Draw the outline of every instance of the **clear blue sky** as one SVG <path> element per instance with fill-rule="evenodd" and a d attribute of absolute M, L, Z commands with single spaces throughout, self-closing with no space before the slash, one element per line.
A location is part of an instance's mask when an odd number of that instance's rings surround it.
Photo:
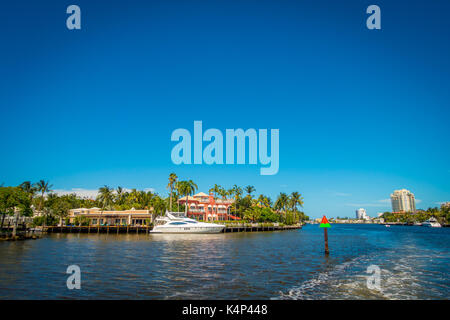
<path fill-rule="evenodd" d="M 450 1 L 300 1 L 268 0 L 140 1 L 29 1 L 3 1 L 0 12 L 0 83 L 1 133 L 0 182 L 14 186 L 25 180 L 49 179 L 56 189 L 95 189 L 104 185 L 155 189 L 165 195 L 168 174 L 174 170 L 181 179 L 193 179 L 204 192 L 215 182 L 229 188 L 234 184 L 255 186 L 257 191 L 275 198 L 279 192 L 301 191 L 305 200 L 305 212 L 311 216 L 354 216 L 354 210 L 362 206 L 372 215 L 390 209 L 389 194 L 395 189 L 406 188 L 415 193 L 420 209 L 450 200 L 450 110 L 450 34 Z M 259 166 L 177 166 L 171 163 L 171 132 L 178 127 L 192 130 L 194 120 L 202 120 L 204 128 L 280 128 L 280 170 L 276 176 L 259 176 Z M 66 28 L 66 6 L 78 4 L 82 12 L 82 30 L 70 31 Z M 366 9 L 371 3 L 381 6 L 382 30 L 369 31 L 366 27 Z"/>

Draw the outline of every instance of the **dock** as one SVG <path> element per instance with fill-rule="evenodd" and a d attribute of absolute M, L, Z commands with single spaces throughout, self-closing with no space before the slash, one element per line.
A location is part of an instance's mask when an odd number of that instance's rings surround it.
<path fill-rule="evenodd" d="M 286 225 L 282 226 L 276 225 L 252 224 L 250 225 L 232 226 L 228 226 L 222 231 L 223 233 L 244 232 L 258 232 L 275 231 L 279 231 L 292 230 L 301 229 L 302 225 L 299 224 L 295 225 Z"/>
<path fill-rule="evenodd" d="M 13 241 L 18 240 L 37 239 L 41 237 L 42 235 L 42 231 L 31 228 L 27 229 L 26 228 L 22 229 L 18 229 L 14 238 L 13 235 L 12 226 L 11 228 L 3 228 L 0 232 L 0 241 Z"/>
<path fill-rule="evenodd" d="M 101 233 L 104 234 L 148 234 L 153 228 L 149 226 L 48 226 L 42 231 L 49 233 L 74 233 L 97 234 Z M 226 226 L 222 232 L 223 233 L 248 232 L 256 232 L 277 231 L 292 230 L 299 229 L 303 226 L 299 224 L 295 225 L 278 225 L 256 224 L 240 224 L 242 225 L 230 226 Z"/>
<path fill-rule="evenodd" d="M 50 227 L 45 227 L 44 232 L 51 233 L 75 233 L 98 234 L 96 233 L 113 234 L 148 234 L 153 228 L 149 226 L 48 226 Z"/>

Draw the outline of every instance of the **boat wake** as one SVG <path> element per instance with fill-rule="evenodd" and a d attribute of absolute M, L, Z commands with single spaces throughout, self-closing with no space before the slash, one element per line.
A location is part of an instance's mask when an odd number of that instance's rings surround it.
<path fill-rule="evenodd" d="M 429 267 L 424 266 L 434 258 L 438 260 L 437 256 L 409 254 L 398 256 L 398 251 L 392 250 L 381 254 L 373 255 L 364 255 L 338 265 L 332 269 L 320 273 L 313 278 L 303 282 L 300 286 L 290 289 L 286 292 L 280 292 L 279 296 L 273 299 L 292 299 L 296 300 L 325 299 L 403 299 L 446 299 L 447 297 L 442 296 L 442 292 L 450 290 L 449 284 L 444 282 L 439 283 L 439 279 L 445 279 L 445 275 L 428 271 Z M 381 286 L 380 290 L 367 288 L 367 278 L 373 275 L 366 272 L 368 266 L 378 264 L 381 271 L 380 282 Z"/>

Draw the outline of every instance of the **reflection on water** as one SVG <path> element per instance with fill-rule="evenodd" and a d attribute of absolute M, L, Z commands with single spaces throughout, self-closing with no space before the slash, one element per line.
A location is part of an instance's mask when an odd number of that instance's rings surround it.
<path fill-rule="evenodd" d="M 449 299 L 450 277 L 447 273 L 447 267 L 450 263 L 450 229 L 443 228 L 399 227 L 386 228 L 374 225 L 335 225 L 328 231 L 331 254 L 327 259 L 323 254 L 323 231 L 312 224 L 300 230 L 279 232 L 215 234 L 139 234 L 119 235 L 53 234 L 37 241 L 5 242 L 0 243 L 0 298 L 39 299 L 85 299 L 89 298 L 124 299 L 349 299 Z M 81 290 L 68 290 L 66 286 L 66 267 L 73 264 L 79 265 L 81 269 Z M 366 268 L 374 263 L 381 268 L 381 291 L 369 290 L 366 285 Z"/>

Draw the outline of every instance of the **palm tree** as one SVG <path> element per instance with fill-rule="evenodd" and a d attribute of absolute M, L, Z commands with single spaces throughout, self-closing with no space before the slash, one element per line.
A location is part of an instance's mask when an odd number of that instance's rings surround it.
<path fill-rule="evenodd" d="M 219 185 L 215 184 L 213 188 L 209 189 L 210 194 L 212 192 L 213 192 L 216 199 L 217 195 L 218 194 L 219 194 L 221 189 L 224 189 Z"/>
<path fill-rule="evenodd" d="M 289 198 L 286 193 L 280 193 L 275 203 L 275 209 L 280 211 L 286 213 L 286 209 L 288 204 Z"/>
<path fill-rule="evenodd" d="M 59 225 L 62 226 L 63 224 L 63 220 L 68 214 L 71 207 L 67 197 L 57 197 L 55 194 L 55 198 L 53 201 L 51 210 L 53 215 L 59 218 Z"/>
<path fill-rule="evenodd" d="M 147 203 L 147 195 L 145 191 L 137 191 L 136 194 L 137 200 L 135 209 L 144 209 Z"/>
<path fill-rule="evenodd" d="M 272 202 L 271 198 L 266 196 L 265 199 L 266 206 L 269 208 L 271 208 L 272 204 Z"/>
<path fill-rule="evenodd" d="M 138 191 L 136 192 L 137 202 L 136 201 L 137 208 L 135 209 L 148 209 L 151 204 L 154 195 L 151 191 L 145 192 L 147 191 Z"/>
<path fill-rule="evenodd" d="M 164 212 L 166 209 L 166 204 L 164 200 L 160 197 L 157 195 L 156 195 L 152 198 L 151 202 L 152 202 L 153 211 L 157 217 L 160 214 L 164 214 Z"/>
<path fill-rule="evenodd" d="M 185 209 L 185 214 L 187 217 L 188 205 L 188 199 L 189 195 L 194 194 L 198 187 L 192 180 L 188 180 L 190 181 L 181 181 L 180 184 L 181 184 L 180 188 L 182 193 L 186 196 Z"/>
<path fill-rule="evenodd" d="M 293 210 L 298 210 L 297 206 L 303 207 L 304 201 L 303 203 L 303 198 L 301 194 L 297 192 L 292 192 L 291 197 L 290 195 L 291 201 L 291 205 Z"/>
<path fill-rule="evenodd" d="M 175 173 L 171 173 L 169 176 L 169 182 L 167 186 L 170 190 L 170 196 L 169 209 L 171 212 L 172 208 L 172 198 L 174 185 L 176 182 L 178 178 L 176 174 Z"/>
<path fill-rule="evenodd" d="M 221 199 L 226 199 L 226 198 L 228 195 L 228 191 L 223 188 L 220 188 L 218 192 L 218 194 L 223 198 Z"/>
<path fill-rule="evenodd" d="M 295 219 L 295 215 L 298 210 L 297 206 L 303 207 L 304 201 L 303 203 L 303 199 L 300 193 L 296 192 L 292 192 L 290 196 L 290 200 L 289 200 L 292 211 L 293 209 L 294 215 L 294 221 Z"/>
<path fill-rule="evenodd" d="M 41 193 L 41 198 L 39 207 L 39 211 L 41 211 L 43 207 L 44 198 L 44 194 L 49 192 L 52 191 L 51 189 L 53 186 L 49 184 L 49 181 L 40 180 L 40 181 L 35 184 L 35 187 L 37 191 Z"/>
<path fill-rule="evenodd" d="M 235 184 L 232 188 L 231 190 L 233 195 L 235 196 L 235 215 L 237 215 L 237 210 L 238 202 L 243 192 L 241 188 Z"/>
<path fill-rule="evenodd" d="M 177 212 L 180 212 L 180 204 L 179 200 L 181 193 L 182 195 L 180 188 L 181 188 L 181 184 L 180 181 L 177 180 L 175 187 L 175 188 L 177 192 L 177 203 L 178 207 Z"/>
<path fill-rule="evenodd" d="M 125 192 L 123 188 L 120 186 L 118 186 L 116 190 L 116 204 L 121 205 L 123 204 L 124 196 Z"/>
<path fill-rule="evenodd" d="M 263 207 L 270 207 L 271 202 L 270 198 L 267 197 L 262 194 L 258 197 L 257 202 L 258 204 Z"/>
<path fill-rule="evenodd" d="M 21 189 L 23 190 L 28 197 L 28 202 L 24 205 L 26 205 L 26 210 L 30 212 L 32 215 L 32 204 L 33 198 L 36 192 L 37 191 L 35 186 L 29 181 L 26 181 L 19 185 L 20 190 Z"/>
<path fill-rule="evenodd" d="M 108 187 L 107 185 L 103 185 L 105 186 L 100 188 L 99 187 L 97 199 L 96 200 L 101 203 L 101 214 L 103 213 L 104 209 L 110 207 L 113 203 L 113 189 Z"/>
<path fill-rule="evenodd" d="M 28 194 L 30 198 L 30 203 L 32 199 L 37 190 L 35 186 L 34 187 L 30 181 L 26 181 L 19 185 L 19 186 L 24 192 Z"/>
<path fill-rule="evenodd" d="M 35 187 L 38 192 L 41 192 L 41 198 L 39 204 L 39 212 L 42 213 L 44 202 L 44 194 L 50 192 L 52 187 L 53 186 L 49 184 L 49 181 L 41 180 L 35 184 Z M 46 217 L 45 213 L 44 215 L 44 221 L 43 225 L 45 228 Z"/>
<path fill-rule="evenodd" d="M 137 189 L 133 188 L 129 194 L 128 196 L 128 200 L 131 205 L 136 205 L 139 201 L 139 191 L 138 193 Z"/>
<path fill-rule="evenodd" d="M 255 187 L 250 185 L 249 185 L 245 187 L 245 190 L 248 195 L 246 195 L 250 198 L 252 198 L 252 192 L 256 191 Z"/>
<path fill-rule="evenodd" d="M 147 191 L 146 196 L 146 205 L 147 209 L 151 209 L 150 208 L 152 204 L 153 199 L 155 196 L 155 194 L 150 191 Z"/>

